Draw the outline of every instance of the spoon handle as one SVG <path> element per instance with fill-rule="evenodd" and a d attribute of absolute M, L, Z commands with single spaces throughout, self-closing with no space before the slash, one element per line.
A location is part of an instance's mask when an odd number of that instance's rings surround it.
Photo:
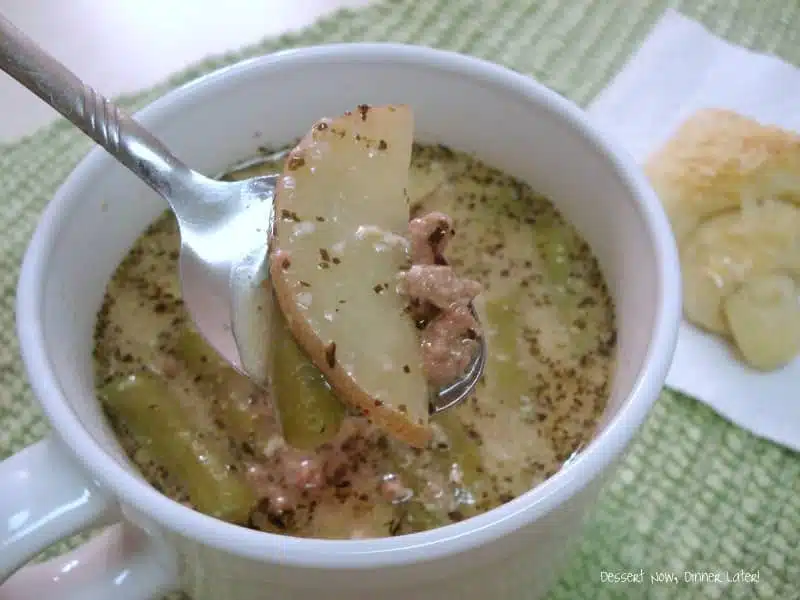
<path fill-rule="evenodd" d="M 175 193 L 192 185 L 192 180 L 200 175 L 192 171 L 178 159 L 156 138 L 123 112 L 113 103 L 84 83 L 62 64 L 48 54 L 0 14 L 0 68 L 64 116 L 169 201 L 187 195 Z"/>

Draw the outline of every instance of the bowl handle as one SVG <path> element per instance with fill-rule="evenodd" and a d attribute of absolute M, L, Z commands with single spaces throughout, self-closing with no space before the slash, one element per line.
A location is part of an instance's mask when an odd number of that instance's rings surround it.
<path fill-rule="evenodd" d="M 77 463 L 64 445 L 50 436 L 0 463 L 0 600 L 27 600 L 31 598 L 57 598 L 61 600 L 147 600 L 177 589 L 177 570 L 175 557 L 161 539 L 122 519 L 117 503 Z M 21 567 L 52 544 L 87 529 L 108 526 L 105 530 L 77 549 L 45 562 Z"/>

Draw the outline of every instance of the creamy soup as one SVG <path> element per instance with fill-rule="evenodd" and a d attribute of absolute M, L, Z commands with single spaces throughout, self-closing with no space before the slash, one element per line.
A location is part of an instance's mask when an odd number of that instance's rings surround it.
<path fill-rule="evenodd" d="M 415 213 L 440 211 L 452 217 L 455 234 L 447 249 L 447 259 L 460 275 L 480 282 L 483 291 L 475 302 L 487 340 L 490 360 L 475 394 L 461 406 L 431 418 L 434 435 L 427 448 L 417 450 L 393 439 L 338 402 L 321 376 L 282 327 L 274 330 L 274 380 L 270 390 L 259 389 L 225 365 L 193 330 L 181 300 L 178 273 L 179 235 L 171 212 L 163 215 L 139 238 L 112 278 L 97 322 L 94 355 L 99 396 L 124 449 L 144 477 L 167 496 L 209 515 L 256 529 L 301 537 L 350 538 L 399 535 L 441 526 L 492 509 L 531 489 L 563 466 L 592 437 L 608 396 L 616 343 L 614 311 L 601 271 L 587 244 L 547 201 L 531 188 L 469 156 L 444 147 L 414 145 L 408 193 Z M 255 166 L 228 174 L 230 179 L 281 171 L 281 157 L 275 154 Z"/>

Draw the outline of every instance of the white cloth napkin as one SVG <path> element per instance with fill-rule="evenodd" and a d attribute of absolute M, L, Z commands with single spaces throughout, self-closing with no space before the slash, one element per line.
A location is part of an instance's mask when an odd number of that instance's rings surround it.
<path fill-rule="evenodd" d="M 640 163 L 673 133 L 679 123 L 699 108 L 715 107 L 731 109 L 760 121 L 800 131 L 800 70 L 774 57 L 758 54 L 730 44 L 711 34 L 700 24 L 671 10 L 666 12 L 628 64 L 593 102 L 587 111 L 597 126 L 620 142 Z M 710 406 L 725 418 L 757 435 L 800 451 L 800 357 L 781 370 L 765 374 L 749 369 L 737 360 L 726 343 L 683 322 L 675 358 L 667 379 L 667 385 L 694 397 Z"/>

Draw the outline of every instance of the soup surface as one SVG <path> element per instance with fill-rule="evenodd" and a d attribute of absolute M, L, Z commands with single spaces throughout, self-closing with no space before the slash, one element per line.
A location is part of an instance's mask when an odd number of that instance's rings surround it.
<path fill-rule="evenodd" d="M 616 340 L 613 306 L 599 268 L 587 245 L 547 200 L 523 184 L 469 156 L 444 147 L 414 145 L 410 175 L 411 212 L 440 211 L 452 217 L 456 232 L 446 255 L 460 275 L 480 282 L 484 291 L 475 301 L 487 338 L 490 359 L 476 393 L 465 403 L 432 419 L 435 437 L 427 449 L 414 449 L 392 439 L 334 400 L 320 375 L 285 332 L 274 344 L 275 380 L 270 392 L 258 388 L 223 364 L 194 331 L 181 301 L 178 274 L 179 235 L 172 213 L 165 213 L 139 238 L 112 278 L 97 322 L 94 353 L 99 396 L 125 451 L 147 481 L 167 495 L 212 516 L 261 530 L 305 537 L 349 538 L 397 535 L 438 527 L 495 508 L 535 486 L 556 471 L 591 438 L 608 397 Z M 281 171 L 281 155 L 272 155 L 257 166 L 228 174 L 229 179 Z"/>

